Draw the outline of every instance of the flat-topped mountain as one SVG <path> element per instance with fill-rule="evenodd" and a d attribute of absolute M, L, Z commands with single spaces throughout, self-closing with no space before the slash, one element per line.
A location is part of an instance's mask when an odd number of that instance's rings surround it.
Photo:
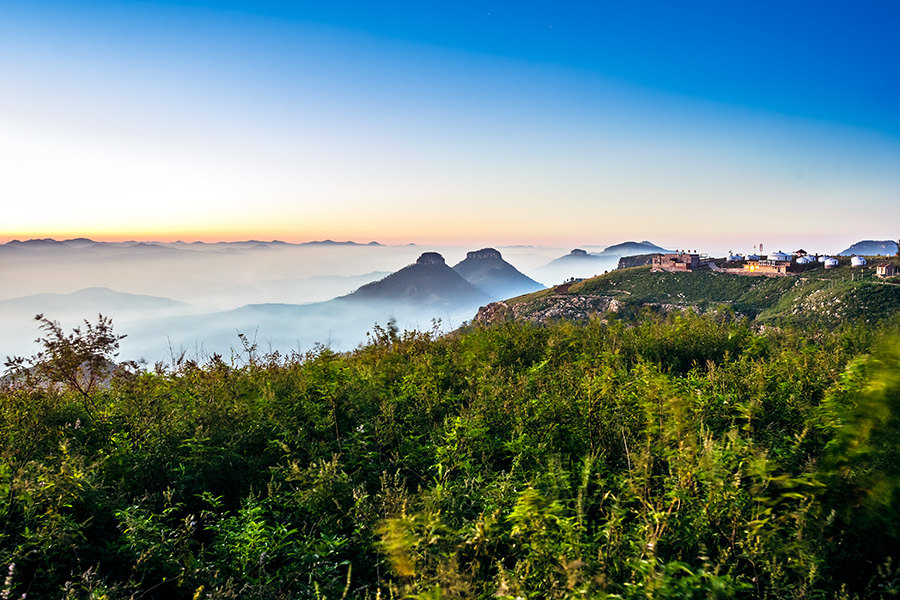
<path fill-rule="evenodd" d="M 863 240 L 852 245 L 837 255 L 844 256 L 858 255 L 867 256 L 893 256 L 897 254 L 898 250 L 898 245 L 897 241 L 891 240 L 878 241 L 872 240 Z"/>
<path fill-rule="evenodd" d="M 548 267 L 553 265 L 576 264 L 594 264 L 602 262 L 599 256 L 588 252 L 582 249 L 577 249 L 577 248 L 570 251 L 570 253 L 561 257 L 555 259 L 546 265 Z"/>
<path fill-rule="evenodd" d="M 494 299 L 507 298 L 543 289 L 542 285 L 520 272 L 512 265 L 504 260 L 500 252 L 493 248 L 484 248 L 480 250 L 468 252 L 466 258 L 452 268 L 467 281 Z"/>
<path fill-rule="evenodd" d="M 628 241 L 606 247 L 603 251 L 595 254 L 599 256 L 613 256 L 620 257 L 629 256 L 652 253 L 668 253 L 669 251 L 649 241 L 645 240 L 640 242 Z"/>
<path fill-rule="evenodd" d="M 420 306 L 428 305 L 449 306 L 476 306 L 491 300 L 488 296 L 465 279 L 446 264 L 442 255 L 435 252 L 424 252 L 415 263 L 407 266 L 378 281 L 364 285 L 354 292 L 338 299 L 344 301 L 377 301 L 400 302 Z"/>

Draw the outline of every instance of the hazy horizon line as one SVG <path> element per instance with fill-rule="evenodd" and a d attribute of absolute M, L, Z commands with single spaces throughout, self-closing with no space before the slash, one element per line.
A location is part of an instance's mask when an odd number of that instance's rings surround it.
<path fill-rule="evenodd" d="M 292 246 L 319 244 L 374 246 L 397 248 L 407 247 L 438 248 L 541 248 L 549 249 L 602 248 L 629 242 L 636 243 L 648 242 L 660 247 L 675 249 L 693 249 L 703 252 L 720 252 L 725 248 L 736 250 L 756 248 L 761 244 L 768 248 L 786 251 L 785 243 L 796 243 L 798 248 L 805 246 L 834 246 L 833 252 L 839 252 L 838 246 L 845 248 L 862 241 L 898 241 L 894 238 L 870 234 L 848 235 L 837 235 L 833 232 L 826 232 L 817 237 L 806 234 L 787 235 L 783 234 L 760 235 L 751 240 L 748 236 L 723 234 L 715 237 L 700 235 L 693 239 L 685 241 L 686 236 L 677 242 L 652 240 L 648 235 L 630 236 L 624 235 L 612 241 L 576 241 L 571 238 L 543 238 L 539 236 L 530 240 L 506 239 L 501 234 L 491 241 L 484 238 L 439 238 L 428 240 L 397 239 L 392 236 L 381 238 L 376 237 L 348 238 L 339 235 L 304 238 L 285 236 L 268 238 L 251 234 L 247 237 L 228 236 L 218 237 L 205 236 L 163 235 L 156 237 L 141 237 L 130 235 L 108 235 L 99 236 L 89 233 L 32 233 L 24 234 L 20 232 L 13 234 L 0 234 L 0 245 L 37 240 L 50 240 L 59 242 L 86 240 L 96 243 L 120 244 L 125 243 L 166 244 L 205 244 L 280 243 Z"/>

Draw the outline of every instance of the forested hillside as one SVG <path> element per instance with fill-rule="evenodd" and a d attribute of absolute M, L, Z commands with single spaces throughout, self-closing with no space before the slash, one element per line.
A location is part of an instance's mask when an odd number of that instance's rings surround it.
<path fill-rule="evenodd" d="M 346 355 L 322 349 L 303 356 L 259 356 L 248 342 L 242 357 L 114 370 L 105 360 L 117 342 L 103 324 L 68 338 L 46 328 L 46 356 L 12 365 L 0 392 L 0 561 L 6 570 L 2 598 L 329 598 L 895 598 L 900 590 L 900 356 L 896 327 L 757 328 L 727 309 L 700 315 L 689 312 L 538 325 L 518 322 L 472 327 L 442 336 L 376 328 L 368 344 Z M 102 378 L 85 380 L 84 357 L 93 356 Z"/>

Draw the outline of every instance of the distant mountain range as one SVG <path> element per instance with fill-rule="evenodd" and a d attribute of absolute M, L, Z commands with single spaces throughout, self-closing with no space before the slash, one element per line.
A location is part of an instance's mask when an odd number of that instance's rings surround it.
<path fill-rule="evenodd" d="M 863 240 L 852 245 L 837 255 L 842 256 L 860 255 L 867 256 L 893 256 L 897 254 L 898 248 L 897 241 L 891 240 L 880 241 L 868 240 Z"/>
<path fill-rule="evenodd" d="M 327 301 L 302 305 L 269 303 L 248 305 L 231 311 L 139 321 L 125 324 L 125 331 L 130 334 L 125 346 L 130 355 L 154 356 L 161 346 L 190 349 L 199 343 L 206 352 L 222 352 L 237 345 L 236 331 L 257 338 L 263 351 L 270 349 L 309 348 L 315 342 L 325 343 L 336 349 L 349 349 L 364 340 L 364 334 L 377 323 L 384 325 L 393 318 L 400 328 L 429 329 L 433 318 L 440 318 L 445 326 L 452 328 L 473 317 L 478 308 L 494 300 L 542 289 L 541 285 L 525 276 L 504 260 L 496 249 L 486 248 L 468 253 L 466 258 L 451 269 L 439 252 L 425 252 L 413 263 L 376 281 L 363 285 L 352 293 Z"/>
<path fill-rule="evenodd" d="M 28 252 L 47 252 L 60 251 L 64 252 L 79 251 L 90 251 L 100 249 L 121 249 L 170 252 L 176 249 L 170 245 L 159 243 L 130 241 L 126 242 L 98 242 L 84 238 L 59 241 L 48 238 L 42 239 L 32 239 L 23 241 L 15 240 L 0 245 L 0 253 L 13 251 Z"/>
<path fill-rule="evenodd" d="M 375 241 L 372 241 L 364 244 L 351 241 L 344 241 L 340 242 L 329 240 L 324 240 L 320 241 L 313 241 L 296 244 L 302 246 L 335 246 L 380 246 L 383 245 Z"/>
<path fill-rule="evenodd" d="M 248 249 L 309 246 L 383 246 L 379 242 L 373 241 L 366 243 L 360 243 L 352 241 L 342 241 L 324 240 L 299 243 L 292 243 L 276 240 L 269 241 L 251 240 L 232 242 L 185 242 L 181 241 L 169 242 L 136 241 L 110 242 L 95 241 L 87 238 L 78 238 L 63 240 L 57 240 L 50 238 L 14 240 L 0 245 L 0 252 L 19 251 L 55 251 L 107 249 L 173 250 L 177 249 L 206 247 L 217 248 L 235 248 Z"/>
<path fill-rule="evenodd" d="M 96 241 L 88 238 L 80 237 L 62 240 L 50 238 L 39 238 L 24 240 L 12 240 L 4 244 L 0 244 L 0 252 L 20 251 L 87 250 L 102 248 L 109 249 L 129 249 L 151 251 L 165 251 L 180 248 L 232 248 L 249 249 L 310 246 L 317 247 L 325 246 L 376 247 L 385 245 L 374 240 L 366 243 L 351 241 L 337 241 L 329 239 L 295 243 L 278 240 L 251 240 L 228 242 L 186 242 L 182 241 L 170 242 L 140 241 L 135 240 L 118 242 Z M 598 252 L 588 252 L 578 249 L 567 255 L 556 260 L 566 259 L 572 255 L 582 259 L 584 255 L 600 257 L 621 257 L 642 254 L 672 252 L 647 240 L 638 242 L 629 241 L 609 246 Z M 837 255 L 894 255 L 897 251 L 897 240 L 863 240 L 852 245 Z M 518 245 L 509 248 L 526 248 L 532 246 Z"/>

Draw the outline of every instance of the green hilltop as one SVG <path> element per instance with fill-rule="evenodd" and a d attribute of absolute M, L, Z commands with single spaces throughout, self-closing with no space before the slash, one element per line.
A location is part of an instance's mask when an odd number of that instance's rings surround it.
<path fill-rule="evenodd" d="M 649 266 L 620 269 L 593 278 L 524 295 L 482 309 L 476 320 L 489 321 L 511 316 L 541 323 L 562 312 L 566 318 L 585 319 L 598 312 L 610 311 L 628 315 L 643 307 L 665 311 L 684 309 L 702 311 L 727 307 L 762 324 L 796 323 L 801 324 L 819 323 L 825 326 L 850 321 L 879 322 L 900 312 L 900 284 L 876 278 L 873 264 L 862 268 L 851 267 L 848 259 L 843 259 L 838 267 L 828 270 L 820 266 L 801 273 L 778 277 L 741 275 L 704 269 L 691 272 L 653 272 Z M 582 306 L 583 310 L 554 311 L 558 306 Z"/>

